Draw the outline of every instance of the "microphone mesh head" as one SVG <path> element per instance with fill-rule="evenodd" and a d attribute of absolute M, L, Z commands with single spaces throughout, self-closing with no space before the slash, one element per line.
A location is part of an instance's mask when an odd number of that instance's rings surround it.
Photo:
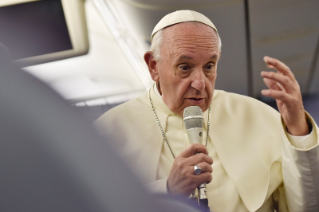
<path fill-rule="evenodd" d="M 183 114 L 183 118 L 185 118 L 191 116 L 203 116 L 201 108 L 197 106 L 188 106 L 190 107 L 186 107 L 184 110 Z"/>
<path fill-rule="evenodd" d="M 186 108 L 185 107 L 183 114 L 183 119 L 185 126 L 186 130 L 193 128 L 203 128 L 203 114 L 201 108 L 197 106 L 190 106 Z M 193 117 L 195 118 L 192 118 Z"/>

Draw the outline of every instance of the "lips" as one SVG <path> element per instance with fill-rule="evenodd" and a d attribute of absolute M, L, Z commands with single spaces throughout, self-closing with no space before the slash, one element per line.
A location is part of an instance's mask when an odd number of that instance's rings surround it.
<path fill-rule="evenodd" d="M 205 97 L 188 97 L 185 99 L 190 99 L 194 100 L 205 99 Z"/>
<path fill-rule="evenodd" d="M 192 103 L 192 104 L 196 105 L 197 104 L 201 104 L 204 100 L 204 98 L 188 98 L 186 99 Z"/>

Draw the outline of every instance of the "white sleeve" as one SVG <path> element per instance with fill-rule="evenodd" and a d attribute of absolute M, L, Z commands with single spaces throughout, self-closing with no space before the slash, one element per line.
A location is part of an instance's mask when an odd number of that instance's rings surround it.
<path fill-rule="evenodd" d="M 157 180 L 153 182 L 146 184 L 146 188 L 149 192 L 154 193 L 163 193 L 167 194 L 168 193 L 167 188 L 167 178 L 162 179 L 158 180 Z"/>
<path fill-rule="evenodd" d="M 303 136 L 295 136 L 288 133 L 287 134 L 288 140 L 290 141 L 291 145 L 298 149 L 306 150 L 311 148 L 315 146 L 318 143 L 316 139 L 316 136 L 313 129 L 312 130 L 310 133 L 310 134 Z"/>
<path fill-rule="evenodd" d="M 311 117 L 307 113 L 307 117 L 310 121 L 313 127 L 311 134 L 300 142 L 296 144 L 297 143 L 291 140 L 288 140 L 289 135 L 284 132 L 283 138 L 284 142 L 283 142 L 282 165 L 284 185 L 288 207 L 291 212 L 296 211 L 319 211 L 319 156 L 318 133 L 318 129 L 316 124 Z M 314 143 L 306 141 L 309 137 L 314 139 Z"/>

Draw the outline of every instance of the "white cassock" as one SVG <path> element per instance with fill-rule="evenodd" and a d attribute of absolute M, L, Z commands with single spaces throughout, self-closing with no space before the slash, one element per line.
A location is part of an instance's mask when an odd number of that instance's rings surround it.
<path fill-rule="evenodd" d="M 211 109 L 211 122 L 207 147 L 209 154 L 213 159 L 213 181 L 207 185 L 207 193 L 210 209 L 215 212 L 222 211 L 274 211 L 274 207 L 279 204 L 279 211 L 319 211 L 319 160 L 318 127 L 311 117 L 307 113 L 307 118 L 313 127 L 311 134 L 300 141 L 295 137 L 289 139 L 279 113 L 267 105 L 252 98 L 222 91 L 215 89 Z M 169 149 L 163 138 L 150 104 L 148 93 L 138 98 L 132 100 L 112 109 L 100 117 L 94 124 L 110 141 L 114 142 L 120 154 L 124 156 L 128 164 L 132 169 L 153 192 L 166 192 L 166 182 L 174 161 Z M 157 114 L 168 141 L 175 155 L 179 155 L 189 144 L 186 132 L 181 117 L 170 111 L 152 87 L 150 93 Z M 206 137 L 206 130 L 208 119 L 208 110 L 204 114 L 204 141 Z"/>

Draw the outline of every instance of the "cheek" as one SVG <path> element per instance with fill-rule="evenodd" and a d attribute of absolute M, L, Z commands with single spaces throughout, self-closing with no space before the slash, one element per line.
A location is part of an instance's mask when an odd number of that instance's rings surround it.
<path fill-rule="evenodd" d="M 191 85 L 192 81 L 189 79 L 178 79 L 180 80 L 176 80 L 175 85 L 176 85 L 175 88 L 175 93 L 177 93 L 180 97 L 184 96 L 184 94 L 189 90 L 187 89 L 191 88 Z"/>
<path fill-rule="evenodd" d="M 178 102 L 178 98 L 181 94 L 180 89 L 181 84 L 178 78 L 175 76 L 171 74 L 165 73 L 167 74 L 162 74 L 160 77 L 160 83 L 162 92 L 165 97 L 166 101 L 172 103 L 176 103 L 177 100 Z"/>
<path fill-rule="evenodd" d="M 207 87 L 213 88 L 215 85 L 215 83 L 217 75 L 215 72 L 215 74 L 207 78 L 205 79 L 207 79 L 206 83 Z"/>
<path fill-rule="evenodd" d="M 176 112 L 175 110 L 181 107 L 182 106 L 184 101 L 183 100 L 185 95 L 187 94 L 189 86 L 189 83 L 185 81 L 179 79 L 175 79 L 177 80 L 171 81 L 170 85 L 168 85 L 169 90 L 167 90 L 167 96 L 166 94 L 167 99 L 170 104 L 171 108 L 172 109 Z"/>
<path fill-rule="evenodd" d="M 213 93 L 215 86 L 216 79 L 216 75 L 213 76 L 208 79 L 207 78 L 206 85 L 206 89 L 208 96 L 212 96 L 213 94 Z"/>

